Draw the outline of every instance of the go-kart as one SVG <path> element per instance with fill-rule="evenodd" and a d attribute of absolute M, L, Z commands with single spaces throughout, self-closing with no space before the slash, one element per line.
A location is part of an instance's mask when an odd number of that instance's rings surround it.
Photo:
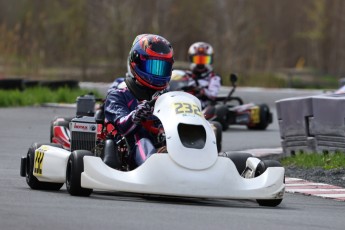
<path fill-rule="evenodd" d="M 50 142 L 60 144 L 67 150 L 71 150 L 71 136 L 70 125 L 72 120 L 82 122 L 88 122 L 94 118 L 89 118 L 95 116 L 98 121 L 97 128 L 97 134 L 96 138 L 98 142 L 103 143 L 110 132 L 114 135 L 116 131 L 112 123 L 105 121 L 103 116 L 104 110 L 104 99 L 98 98 L 91 94 L 86 94 L 88 95 L 79 96 L 76 101 L 77 109 L 75 117 L 71 117 L 57 116 L 51 121 L 50 128 Z M 219 153 L 222 148 L 222 127 L 220 123 L 216 121 L 209 121 L 215 133 L 217 142 L 217 149 Z M 148 122 L 144 124 L 147 128 L 153 124 Z"/>
<path fill-rule="evenodd" d="M 105 140 L 102 152 L 111 151 L 118 157 L 119 166 L 115 168 L 110 167 L 103 162 L 96 149 L 97 124 L 98 120 L 96 115 L 93 121 L 82 123 L 81 121 L 72 119 L 71 124 L 71 143 L 71 150 L 64 149 L 61 145 L 53 143 L 44 144 L 34 143 L 29 149 L 26 156 L 21 158 L 21 176 L 26 177 L 27 184 L 33 189 L 59 190 L 65 182 L 67 190 L 71 195 L 82 196 L 89 196 L 93 190 L 100 191 L 115 191 L 154 195 L 169 196 L 222 199 L 255 199 L 261 206 L 276 206 L 280 204 L 283 198 L 285 188 L 284 179 L 284 169 L 278 161 L 268 160 L 263 161 L 248 154 L 240 153 L 223 153 L 219 154 L 217 150 L 216 137 L 210 124 L 201 113 L 201 105 L 199 100 L 191 94 L 176 91 L 163 94 L 154 101 L 155 105 L 153 114 L 160 120 L 163 130 L 161 137 L 166 147 L 167 152 L 152 154 L 141 166 L 134 168 L 128 167 L 128 153 L 125 138 L 118 134 Z"/>
<path fill-rule="evenodd" d="M 232 84 L 232 88 L 227 96 L 219 96 L 212 101 L 209 101 L 208 105 L 203 109 L 203 113 L 206 119 L 210 121 L 218 121 L 222 126 L 222 130 L 227 130 L 230 125 L 245 125 L 248 129 L 255 130 L 265 130 L 271 122 L 272 124 L 273 116 L 267 104 L 262 104 L 258 105 L 253 103 L 244 104 L 242 98 L 233 96 L 236 88 L 237 77 L 234 73 L 230 75 L 230 80 Z M 184 91 L 196 95 L 199 89 L 195 85 L 195 80 L 187 71 L 181 70 L 174 70 L 171 78 L 169 90 L 172 91 Z"/>

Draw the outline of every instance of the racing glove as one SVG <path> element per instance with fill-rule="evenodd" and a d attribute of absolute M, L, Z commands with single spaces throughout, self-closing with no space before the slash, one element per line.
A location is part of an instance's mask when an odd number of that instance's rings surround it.
<path fill-rule="evenodd" d="M 145 120 L 150 116 L 151 116 L 153 112 L 153 107 L 148 103 L 149 102 L 145 100 L 140 104 L 138 105 L 132 115 L 132 121 L 137 124 L 138 124 L 142 123 L 140 122 Z"/>

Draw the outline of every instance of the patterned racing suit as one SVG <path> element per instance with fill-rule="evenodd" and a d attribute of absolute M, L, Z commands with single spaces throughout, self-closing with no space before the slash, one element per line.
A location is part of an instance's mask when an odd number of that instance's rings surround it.
<path fill-rule="evenodd" d="M 151 155 L 157 151 L 153 144 L 154 142 L 153 136 L 145 129 L 140 125 L 133 123 L 132 116 L 139 102 L 130 91 L 127 87 L 122 89 L 110 89 L 107 96 L 105 104 L 105 116 L 106 120 L 113 123 L 117 131 L 126 138 L 126 140 L 129 146 L 130 156 L 130 160 L 135 164 L 134 167 L 139 166 Z"/>

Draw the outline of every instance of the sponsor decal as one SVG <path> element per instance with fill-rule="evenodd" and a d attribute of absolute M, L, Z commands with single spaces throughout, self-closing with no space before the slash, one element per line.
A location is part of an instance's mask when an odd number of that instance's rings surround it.
<path fill-rule="evenodd" d="M 42 176 L 43 161 L 44 157 L 44 152 L 49 148 L 44 148 L 46 146 L 42 146 L 44 147 L 42 148 L 40 148 L 35 151 L 34 164 L 33 174 L 36 176 Z"/>
<path fill-rule="evenodd" d="M 88 130 L 88 126 L 84 124 L 82 124 L 74 123 L 73 127 L 74 129 L 78 129 L 86 131 Z"/>
<path fill-rule="evenodd" d="M 71 126 L 71 131 L 88 132 L 96 132 L 97 130 L 97 126 L 94 124 L 79 123 L 73 122 Z"/>

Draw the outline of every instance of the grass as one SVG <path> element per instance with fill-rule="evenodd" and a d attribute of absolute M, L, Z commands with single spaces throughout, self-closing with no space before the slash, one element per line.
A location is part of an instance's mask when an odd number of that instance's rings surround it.
<path fill-rule="evenodd" d="M 60 88 L 56 90 L 52 90 L 46 87 L 37 87 L 33 88 L 29 88 L 22 91 L 18 90 L 0 90 L 0 107 L 11 107 L 28 106 L 37 105 L 45 103 L 75 103 L 78 96 L 84 95 L 90 93 L 90 90 L 64 88 Z M 98 92 L 92 92 L 95 96 L 99 98 L 101 97 Z"/>
<path fill-rule="evenodd" d="M 287 157 L 281 159 L 281 162 L 283 166 L 296 166 L 304 168 L 311 168 L 320 167 L 327 170 L 339 168 L 344 168 L 345 166 L 345 153 L 341 152 L 337 152 L 335 153 L 327 153 L 321 154 L 315 153 L 309 154 L 305 153 L 301 154 L 301 153 L 293 156 Z"/>

